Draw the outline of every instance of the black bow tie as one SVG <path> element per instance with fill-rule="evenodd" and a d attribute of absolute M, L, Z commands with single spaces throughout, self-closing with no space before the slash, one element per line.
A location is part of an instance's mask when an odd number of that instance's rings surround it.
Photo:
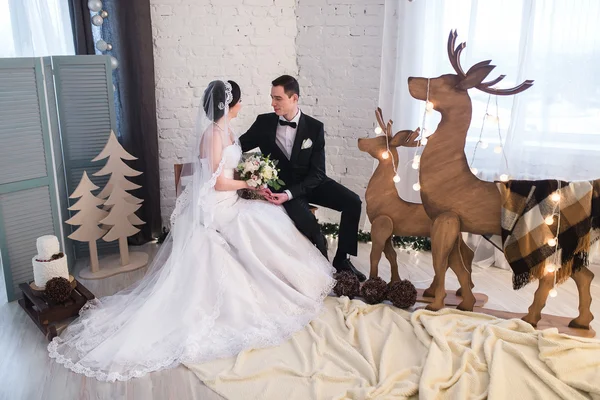
<path fill-rule="evenodd" d="M 279 124 L 283 126 L 289 126 L 295 129 L 297 128 L 297 123 L 295 122 L 291 122 L 279 119 Z"/>

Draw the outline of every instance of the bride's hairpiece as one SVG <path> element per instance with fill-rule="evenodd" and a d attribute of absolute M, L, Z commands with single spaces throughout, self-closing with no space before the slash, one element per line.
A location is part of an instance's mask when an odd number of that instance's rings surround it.
<path fill-rule="evenodd" d="M 225 88 L 226 100 L 226 104 L 229 105 L 233 100 L 232 88 L 231 84 L 227 81 L 224 82 Z"/>

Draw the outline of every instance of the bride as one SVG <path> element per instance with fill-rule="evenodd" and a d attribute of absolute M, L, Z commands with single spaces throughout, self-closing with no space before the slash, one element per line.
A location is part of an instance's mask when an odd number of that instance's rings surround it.
<path fill-rule="evenodd" d="M 126 380 L 183 363 L 198 363 L 235 355 L 243 350 L 278 345 L 306 325 L 320 313 L 323 301 L 334 285 L 333 268 L 315 247 L 299 232 L 282 207 L 258 200 L 245 200 L 238 197 L 237 190 L 250 188 L 246 182 L 234 179 L 234 171 L 243 153 L 229 124 L 241 109 L 241 90 L 235 82 L 212 81 L 205 90 L 193 147 L 192 179 L 178 199 L 171 220 L 171 233 L 161 247 L 143 279 L 116 294 L 88 302 L 77 319 L 58 337 L 54 338 L 48 347 L 50 357 L 75 372 L 104 381 Z"/>

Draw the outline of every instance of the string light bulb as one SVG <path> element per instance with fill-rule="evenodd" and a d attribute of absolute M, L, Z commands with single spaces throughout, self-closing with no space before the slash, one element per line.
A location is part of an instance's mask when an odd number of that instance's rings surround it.
<path fill-rule="evenodd" d="M 548 240 L 547 244 L 552 247 L 556 246 L 557 242 L 556 238 L 552 238 Z"/>
<path fill-rule="evenodd" d="M 546 265 L 545 269 L 547 273 L 552 273 L 556 271 L 557 269 L 556 265 L 551 263 Z"/>
<path fill-rule="evenodd" d="M 560 200 L 560 194 L 558 192 L 554 192 L 551 196 L 551 200 L 555 202 L 561 201 Z"/>
<path fill-rule="evenodd" d="M 480 147 L 483 149 L 487 149 L 489 145 L 487 142 L 483 141 L 480 142 Z"/>
<path fill-rule="evenodd" d="M 419 163 L 417 162 L 413 162 L 412 164 L 412 168 L 416 170 L 419 168 Z"/>
<path fill-rule="evenodd" d="M 382 129 L 380 128 L 382 127 L 377 126 L 375 129 L 376 136 L 377 135 L 379 135 L 383 133 Z"/>
<path fill-rule="evenodd" d="M 506 174 L 501 174 L 500 177 L 500 181 L 505 182 L 507 182 L 509 180 L 509 176 Z"/>
<path fill-rule="evenodd" d="M 554 216 L 549 216 L 545 218 L 545 223 L 548 225 L 552 225 L 554 222 Z"/>
<path fill-rule="evenodd" d="M 500 154 L 502 151 L 502 146 L 496 146 L 494 149 L 494 151 L 496 154 Z"/>
<path fill-rule="evenodd" d="M 384 159 L 385 160 L 389 158 L 389 153 L 387 150 L 385 151 L 381 154 L 382 159 Z"/>
<path fill-rule="evenodd" d="M 414 184 L 413 185 L 413 190 L 418 191 L 420 191 L 421 187 L 419 183 L 418 182 Z"/>
<path fill-rule="evenodd" d="M 478 169 L 474 167 L 472 169 L 471 167 L 471 172 L 475 175 L 477 175 L 478 171 Z"/>
<path fill-rule="evenodd" d="M 553 298 L 557 296 L 558 293 L 557 292 L 555 288 L 552 288 L 549 292 L 549 296 Z"/>
<path fill-rule="evenodd" d="M 393 180 L 395 183 L 399 183 L 401 180 L 400 176 L 396 174 L 393 178 Z"/>
<path fill-rule="evenodd" d="M 426 111 L 429 112 L 433 111 L 434 107 L 433 103 L 429 101 L 427 101 L 426 104 Z"/>
<path fill-rule="evenodd" d="M 428 139 L 424 137 L 425 138 L 422 138 L 420 142 L 421 142 L 422 145 L 426 145 L 428 143 Z"/>

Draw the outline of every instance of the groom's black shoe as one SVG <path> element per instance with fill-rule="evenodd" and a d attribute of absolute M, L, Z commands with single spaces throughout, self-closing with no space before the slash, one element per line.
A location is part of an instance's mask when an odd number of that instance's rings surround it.
<path fill-rule="evenodd" d="M 358 270 L 354 266 L 349 259 L 345 258 L 346 259 L 338 260 L 334 260 L 333 265 L 334 267 L 338 272 L 349 271 L 356 275 L 360 282 L 364 282 L 366 280 L 366 276 Z"/>

